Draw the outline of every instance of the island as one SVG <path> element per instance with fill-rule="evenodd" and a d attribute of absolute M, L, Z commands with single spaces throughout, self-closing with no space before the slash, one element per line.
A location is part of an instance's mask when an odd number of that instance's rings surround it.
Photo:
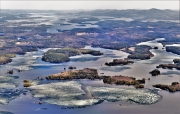
<path fill-rule="evenodd" d="M 83 68 L 85 69 L 76 70 L 72 70 L 64 72 L 57 74 L 52 74 L 51 76 L 47 76 L 46 79 L 49 80 L 65 80 L 80 79 L 92 79 L 90 80 L 98 79 L 102 79 L 103 77 L 98 76 L 98 74 L 97 69 L 89 68 Z"/>
<path fill-rule="evenodd" d="M 44 61 L 52 63 L 59 63 L 66 62 L 70 61 L 69 57 L 67 55 L 60 53 L 48 53 L 44 54 L 44 56 L 42 57 L 42 61 Z"/>
<path fill-rule="evenodd" d="M 124 51 L 129 53 L 132 55 L 128 55 L 128 58 L 131 59 L 137 59 L 144 60 L 149 59 L 154 56 L 149 50 L 153 48 L 152 47 L 144 45 L 137 45 L 134 50 L 130 50 L 129 48 L 124 50 Z"/>
<path fill-rule="evenodd" d="M 12 62 L 12 58 L 16 56 L 16 54 L 0 54 L 0 65 L 2 65 Z"/>
<path fill-rule="evenodd" d="M 166 46 L 166 51 L 169 52 L 179 55 L 180 55 L 180 47 L 176 46 Z"/>
<path fill-rule="evenodd" d="M 113 59 L 113 61 L 108 63 L 107 61 L 105 64 L 105 65 L 110 66 L 125 65 L 132 64 L 135 62 L 123 59 Z"/>
<path fill-rule="evenodd" d="M 179 82 L 172 82 L 172 84 L 170 85 L 159 84 L 153 85 L 153 87 L 163 89 L 161 90 L 166 90 L 170 92 L 173 92 L 180 91 L 180 86 Z"/>
<path fill-rule="evenodd" d="M 94 56 L 99 56 L 104 54 L 99 51 L 92 50 L 88 49 L 82 49 L 66 48 L 62 48 L 60 49 L 55 49 L 57 50 L 51 49 L 44 53 L 43 57 L 42 55 L 42 60 L 47 62 L 54 63 L 59 63 L 66 62 L 70 61 L 70 58 L 69 57 L 78 55 L 83 54 L 90 54 Z"/>
<path fill-rule="evenodd" d="M 159 70 L 157 69 L 152 70 L 151 72 L 149 72 L 152 76 L 156 76 L 161 74 Z"/>
<path fill-rule="evenodd" d="M 73 70 L 62 72 L 57 74 L 53 74 L 49 76 L 46 76 L 46 79 L 49 80 L 65 80 L 82 79 L 91 79 L 89 80 L 101 79 L 99 80 L 103 79 L 103 82 L 107 84 L 125 85 L 132 85 L 137 88 L 144 88 L 144 86 L 140 84 L 144 84 L 145 82 L 145 78 L 144 78 L 141 80 L 136 80 L 135 78 L 126 76 L 120 76 L 122 75 L 116 76 L 99 76 L 98 73 L 97 69 L 89 68 L 85 68 L 83 69 L 77 70 Z"/>
<path fill-rule="evenodd" d="M 22 82 L 24 82 L 23 86 L 25 87 L 29 87 L 33 85 L 31 84 L 30 80 L 25 80 Z"/>
<path fill-rule="evenodd" d="M 160 68 L 167 69 L 165 68 L 171 69 L 176 68 L 174 69 L 180 70 L 180 59 L 175 59 L 173 60 L 174 64 L 161 64 L 155 68 Z"/>
<path fill-rule="evenodd" d="M 145 78 L 144 78 L 141 80 L 136 80 L 136 78 L 125 76 L 120 75 L 118 76 L 104 76 L 103 78 L 103 82 L 107 84 L 111 84 L 122 85 L 129 85 L 127 86 L 132 85 L 136 88 L 144 88 L 144 85 L 140 85 L 145 83 Z"/>
<path fill-rule="evenodd" d="M 180 63 L 180 59 L 174 59 L 173 61 L 175 64 Z"/>
<path fill-rule="evenodd" d="M 8 69 L 7 74 L 13 74 L 15 72 L 13 70 L 9 70 Z"/>

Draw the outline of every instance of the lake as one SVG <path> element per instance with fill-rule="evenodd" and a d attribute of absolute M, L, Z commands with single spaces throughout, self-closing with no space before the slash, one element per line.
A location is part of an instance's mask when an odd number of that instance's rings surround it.
<path fill-rule="evenodd" d="M 169 52 L 166 52 L 162 45 L 156 41 L 164 39 L 156 39 L 156 40 L 145 42 L 143 42 L 137 45 L 148 45 L 153 47 L 157 46 L 159 48 L 150 50 L 155 56 L 148 60 L 135 60 L 134 64 L 124 66 L 120 66 L 108 67 L 104 65 L 105 62 L 109 62 L 116 58 L 122 58 L 120 59 L 126 58 L 129 54 L 121 51 L 99 48 L 94 48 L 90 46 L 86 46 L 85 49 L 91 49 L 100 51 L 104 53 L 104 55 L 95 57 L 91 55 L 80 55 L 72 57 L 70 62 L 62 63 L 58 64 L 54 64 L 41 61 L 41 57 L 47 49 L 40 49 L 36 52 L 29 52 L 25 55 L 19 55 L 13 59 L 13 62 L 5 65 L 1 66 L 1 70 L 0 75 L 3 76 L 8 76 L 8 74 L 4 74 L 9 70 L 14 69 L 14 73 L 13 76 L 19 76 L 18 81 L 23 82 L 24 79 L 30 79 L 32 80 L 38 77 L 42 77 L 57 73 L 64 71 L 64 67 L 68 68 L 68 66 L 75 66 L 79 69 L 86 68 L 94 68 L 98 69 L 98 73 L 104 73 L 104 75 L 121 75 L 130 76 L 134 77 L 138 79 L 146 78 L 150 78 L 150 80 L 146 81 L 145 88 L 154 88 L 151 86 L 158 83 L 165 84 L 171 84 L 171 82 L 179 81 L 180 77 L 180 73 L 178 70 L 160 69 L 162 75 L 157 76 L 153 77 L 148 73 L 157 67 L 157 65 L 164 63 L 172 63 L 174 58 L 179 58 L 180 56 Z M 160 101 L 154 104 L 148 105 L 140 105 L 135 103 L 123 101 L 113 102 L 109 102 L 105 101 L 99 104 L 90 106 L 84 108 L 66 109 L 61 109 L 61 106 L 45 103 L 40 105 L 33 102 L 40 101 L 36 98 L 33 98 L 29 91 L 26 95 L 22 94 L 17 98 L 11 101 L 6 105 L 0 105 L 0 110 L 12 112 L 16 114 L 47 114 L 51 113 L 55 114 L 59 113 L 68 114 L 72 113 L 75 114 L 120 114 L 118 113 L 127 114 L 150 114 L 155 113 L 162 114 L 160 113 L 167 114 L 179 114 L 179 108 L 180 98 L 179 100 L 180 93 L 178 92 L 174 93 L 170 93 L 166 91 L 160 90 L 158 93 L 164 97 Z M 94 86 L 92 87 L 102 86 L 118 88 L 132 88 L 134 87 L 110 85 L 105 84 L 100 80 L 91 81 L 89 80 L 78 80 L 76 81 L 86 87 L 87 86 Z M 16 68 L 24 70 L 23 72 L 17 72 Z M 44 79 L 41 83 L 51 83 L 45 80 Z M 19 86 L 21 89 L 22 83 Z M 54 82 L 59 82 L 57 81 L 51 81 Z"/>

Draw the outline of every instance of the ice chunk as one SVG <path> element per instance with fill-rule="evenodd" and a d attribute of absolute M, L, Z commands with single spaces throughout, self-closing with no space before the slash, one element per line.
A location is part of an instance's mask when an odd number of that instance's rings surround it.
<path fill-rule="evenodd" d="M 0 89 L 0 104 L 4 104 L 3 105 L 10 103 L 8 102 L 10 101 L 18 97 L 19 97 L 19 95 L 23 92 L 21 90 L 15 89 L 16 90 L 10 89 Z"/>
<path fill-rule="evenodd" d="M 152 104 L 157 102 L 161 100 L 162 98 L 162 96 L 158 94 L 157 93 L 156 91 L 148 89 L 126 89 L 128 88 L 124 89 L 117 88 L 103 87 L 88 87 L 88 88 L 93 96 L 94 96 L 103 100 L 112 101 L 112 102 L 115 101 L 123 100 L 128 101 L 132 101 L 139 104 Z"/>
<path fill-rule="evenodd" d="M 81 84 L 78 83 L 74 81 L 70 81 L 68 82 L 62 82 L 47 84 L 38 85 L 29 87 L 30 90 L 31 88 L 31 91 L 34 97 L 39 98 L 40 98 L 41 101 L 51 104 L 54 104 L 67 107 L 81 107 L 88 106 L 99 103 L 101 101 L 98 99 L 89 99 L 79 100 L 77 97 L 86 93 L 81 89 Z"/>
<path fill-rule="evenodd" d="M 19 77 L 13 76 L 0 76 L 0 104 L 6 104 L 10 101 L 18 97 L 22 92 L 22 90 L 16 89 L 16 86 L 18 83 L 16 79 Z"/>

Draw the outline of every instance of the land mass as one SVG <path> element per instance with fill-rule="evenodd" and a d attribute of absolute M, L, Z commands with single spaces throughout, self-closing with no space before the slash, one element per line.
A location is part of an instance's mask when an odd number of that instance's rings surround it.
<path fill-rule="evenodd" d="M 167 52 L 171 52 L 175 54 L 180 55 L 180 47 L 176 46 L 166 46 L 166 50 Z"/>
<path fill-rule="evenodd" d="M 0 65 L 4 65 L 4 64 L 12 62 L 12 58 L 16 56 L 16 54 L 0 54 Z"/>
<path fill-rule="evenodd" d="M 78 55 L 83 54 L 90 54 L 94 56 L 99 56 L 104 54 L 99 51 L 92 50 L 88 49 L 81 49 L 67 48 L 63 48 L 61 49 L 55 49 L 57 50 L 51 49 L 44 53 L 43 58 L 42 56 L 42 60 L 47 62 L 54 63 L 59 63 L 66 62 L 70 61 L 70 58 L 69 57 Z"/>
<path fill-rule="evenodd" d="M 113 61 L 108 63 L 107 61 L 105 64 L 105 65 L 110 66 L 125 65 L 132 64 L 135 62 L 132 61 L 120 59 L 114 59 Z"/>
<path fill-rule="evenodd" d="M 175 59 L 173 60 L 174 64 L 161 64 L 156 67 L 156 68 L 160 68 L 167 69 L 165 68 L 171 69 L 176 68 L 174 69 L 180 70 L 180 59 Z"/>
<path fill-rule="evenodd" d="M 130 53 L 130 55 L 128 55 L 128 58 L 131 59 L 137 59 L 144 60 L 149 59 L 154 56 L 149 50 L 153 48 L 152 47 L 144 45 L 137 45 L 133 51 L 131 49 L 127 48 L 126 48 L 122 51 L 128 52 L 126 53 Z"/>
<path fill-rule="evenodd" d="M 49 80 L 65 80 L 80 79 L 90 79 L 94 80 L 95 79 L 102 79 L 102 77 L 98 76 L 98 73 L 96 69 L 88 68 L 83 68 L 85 69 L 77 70 L 72 70 L 64 72 L 57 74 L 52 74 L 51 76 L 47 76 L 46 79 Z"/>
<path fill-rule="evenodd" d="M 137 88 L 144 88 L 144 86 L 140 84 L 144 84 L 145 83 L 145 79 L 144 78 L 141 80 L 136 80 L 135 78 L 126 76 L 99 76 L 97 70 L 98 69 L 87 68 L 83 68 L 85 69 L 77 70 L 72 70 L 64 72 L 57 74 L 52 74 L 51 76 L 47 76 L 46 79 L 49 80 L 65 80 L 82 79 L 88 79 L 92 80 L 99 79 L 103 79 L 103 82 L 108 84 L 125 85 L 132 85 Z"/>
<path fill-rule="evenodd" d="M 174 82 L 170 85 L 166 85 L 160 84 L 153 85 L 153 87 L 159 88 L 163 90 L 168 90 L 166 91 L 173 92 L 180 91 L 180 86 L 179 82 Z"/>
<path fill-rule="evenodd" d="M 74 15 L 78 16 L 67 19 L 63 18 L 60 18 L 56 21 L 68 20 L 64 23 L 77 23 L 81 24 L 90 23 L 97 26 L 96 28 L 91 27 L 87 28 L 73 28 L 69 30 L 58 30 L 54 33 L 49 30 L 49 29 L 53 28 L 56 23 L 54 23 L 50 20 L 46 20 L 47 23 L 53 23 L 50 25 L 42 24 L 41 22 L 31 21 L 20 21 L 23 20 L 32 20 L 32 18 L 28 13 L 43 13 L 49 13 L 49 11 L 44 11 L 12 10 L 1 10 L 0 27 L 0 53 L 7 53 L 24 54 L 30 51 L 35 51 L 39 48 L 82 48 L 87 45 L 91 45 L 95 47 L 100 47 L 110 49 L 115 49 L 117 50 L 128 47 L 133 47 L 137 44 L 141 42 L 153 40 L 157 38 L 165 38 L 164 42 L 169 43 L 169 42 L 180 43 L 179 25 L 175 22 L 167 22 L 169 19 L 174 21 L 179 20 L 178 11 L 168 10 L 148 9 L 150 10 L 106 10 L 84 11 L 74 12 Z M 133 54 L 128 58 L 147 59 L 153 56 L 149 53 L 143 53 L 143 56 L 140 52 L 139 54 Z M 51 11 L 52 14 L 58 17 L 59 15 L 62 17 L 65 15 L 72 15 L 72 12 L 61 13 L 61 11 Z M 132 21 L 121 20 L 115 19 L 120 17 L 130 18 Z M 33 21 L 40 18 L 38 17 L 33 17 Z M 154 20 L 154 19 L 158 21 L 153 22 L 150 20 Z M 106 16 L 106 19 L 101 17 L 102 16 Z M 87 15 L 86 19 L 83 15 Z M 71 26 L 69 25 L 62 25 L 65 26 Z M 159 21 L 163 19 L 165 21 Z M 92 20 L 95 23 L 91 23 Z"/>
<path fill-rule="evenodd" d="M 152 76 L 156 76 L 161 74 L 159 70 L 157 69 L 152 70 L 151 72 L 149 72 Z"/>

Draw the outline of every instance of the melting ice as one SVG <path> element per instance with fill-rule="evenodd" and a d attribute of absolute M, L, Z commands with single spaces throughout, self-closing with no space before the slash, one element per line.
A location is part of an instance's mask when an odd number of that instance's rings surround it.
<path fill-rule="evenodd" d="M 101 103 L 102 102 L 105 100 L 110 101 L 117 101 L 122 100 L 135 102 L 139 104 L 152 104 L 158 102 L 162 97 L 154 91 L 153 90 L 145 89 L 122 89 L 118 88 L 102 87 L 92 87 L 88 86 L 87 88 L 90 92 L 94 98 L 88 99 L 79 99 L 78 96 L 82 95 L 86 94 L 85 93 L 81 88 L 82 85 L 75 81 L 69 81 L 67 82 L 59 82 L 55 83 L 38 85 L 32 86 L 29 88 L 31 91 L 33 96 L 40 99 L 43 103 L 44 102 L 51 104 L 54 104 L 67 107 L 82 107 L 89 106 Z"/>
<path fill-rule="evenodd" d="M 18 97 L 22 92 L 22 90 L 16 88 L 16 87 L 18 83 L 16 80 L 18 77 L 12 76 L 0 76 L 0 104 L 4 104 L 2 105 L 6 104 L 12 100 Z"/>
<path fill-rule="evenodd" d="M 124 89 L 118 88 L 102 87 L 88 87 L 88 88 L 93 96 L 95 96 L 103 100 L 112 101 L 110 102 L 122 100 L 126 101 L 130 101 L 140 104 L 146 104 L 146 105 L 155 103 L 162 99 L 162 96 L 158 94 L 157 93 L 156 91 L 148 89 L 126 89 L 128 88 Z"/>

